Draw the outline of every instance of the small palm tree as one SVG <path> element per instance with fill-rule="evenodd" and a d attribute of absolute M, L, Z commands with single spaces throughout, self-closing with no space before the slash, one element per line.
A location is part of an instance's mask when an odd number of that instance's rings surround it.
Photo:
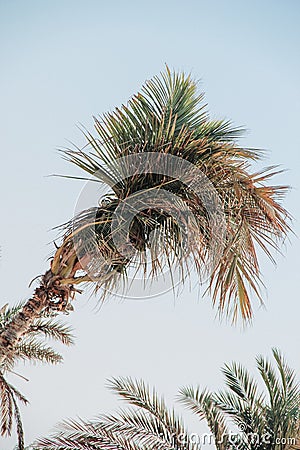
<path fill-rule="evenodd" d="M 142 271 L 145 277 L 155 278 L 167 266 L 171 271 L 179 266 L 182 282 L 190 272 L 189 262 L 193 265 L 201 278 L 207 270 L 211 254 L 218 253 L 209 275 L 208 288 L 220 312 L 230 314 L 235 321 L 240 313 L 245 320 L 252 317 L 251 292 L 261 300 L 260 287 L 260 271 L 257 256 L 257 245 L 272 259 L 271 248 L 277 248 L 288 232 L 287 213 L 279 203 L 287 188 L 266 184 L 276 171 L 273 167 L 252 174 L 249 165 L 261 157 L 260 151 L 239 146 L 236 141 L 243 131 L 232 126 L 230 122 L 210 119 L 203 103 L 203 94 L 197 94 L 197 86 L 190 76 L 170 72 L 168 68 L 165 73 L 146 82 L 141 91 L 125 105 L 95 121 L 95 136 L 85 131 L 86 147 L 64 150 L 64 157 L 78 166 L 100 183 L 109 185 L 110 193 L 99 206 L 84 211 L 65 226 L 63 241 L 53 256 L 49 270 L 40 278 L 40 282 L 33 295 L 0 335 L 0 364 L 14 353 L 19 337 L 25 333 L 42 312 L 69 311 L 79 283 L 94 282 L 101 298 L 122 279 L 126 279 L 131 268 Z M 122 214 L 132 199 L 135 212 L 129 220 Z M 212 223 L 207 206 L 222 212 Z M 126 252 L 115 240 L 122 236 L 131 250 Z M 195 194 L 195 186 L 200 188 L 201 196 Z M 146 262 L 150 256 L 150 269 L 146 270 Z M 114 222 L 116 216 L 121 216 L 121 221 Z M 217 237 L 217 229 L 223 230 Z"/>
<path fill-rule="evenodd" d="M 11 436 L 13 425 L 13 421 L 15 420 L 18 439 L 18 450 L 24 450 L 24 436 L 23 429 L 18 401 L 24 404 L 28 404 L 28 400 L 13 386 L 7 380 L 6 375 L 12 373 L 24 378 L 13 370 L 17 363 L 29 361 L 34 362 L 38 361 L 52 364 L 56 364 L 62 361 L 62 356 L 50 346 L 45 343 L 45 338 L 49 338 L 67 345 L 71 345 L 73 340 L 70 328 L 53 318 L 40 317 L 39 319 L 35 319 L 27 331 L 16 344 L 14 354 L 4 360 L 0 373 L 0 410 L 1 436 Z M 21 303 L 17 305 L 9 308 L 7 304 L 0 309 L 0 331 L 6 329 L 25 305 Z"/>
<path fill-rule="evenodd" d="M 228 390 L 214 393 L 196 388 L 188 387 L 180 390 L 179 400 L 201 419 L 206 421 L 211 433 L 203 435 L 190 434 L 182 421 L 173 410 L 168 410 L 164 401 L 157 393 L 142 381 L 135 381 L 129 378 L 112 379 L 109 384 L 111 389 L 134 408 L 123 410 L 118 414 L 104 415 L 93 421 L 67 421 L 60 425 L 57 431 L 49 438 L 39 439 L 33 448 L 37 450 L 94 450 L 98 449 L 123 450 L 199 450 L 202 444 L 214 445 L 217 450 L 285 450 L 300 449 L 300 389 L 295 379 L 295 373 L 288 366 L 278 350 L 273 350 L 276 368 L 267 360 L 261 357 L 257 357 L 257 366 L 267 392 L 259 392 L 257 384 L 243 367 L 235 363 L 225 366 L 223 370 Z M 235 431 L 229 431 L 233 423 L 238 427 Z"/>

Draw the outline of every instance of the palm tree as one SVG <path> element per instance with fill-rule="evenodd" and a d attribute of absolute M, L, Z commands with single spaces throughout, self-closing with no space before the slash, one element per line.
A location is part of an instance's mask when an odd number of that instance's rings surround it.
<path fill-rule="evenodd" d="M 50 346 L 45 343 L 45 338 L 49 338 L 67 345 L 71 345 L 73 341 L 71 329 L 53 318 L 40 317 L 39 319 L 35 319 L 28 330 L 16 344 L 14 354 L 4 360 L 0 372 L 0 416 L 1 430 L 0 434 L 5 437 L 11 435 L 13 426 L 13 420 L 15 420 L 18 439 L 18 450 L 24 450 L 24 435 L 19 406 L 18 401 L 24 404 L 28 404 L 28 400 L 12 385 L 7 380 L 6 375 L 11 373 L 24 378 L 13 370 L 17 363 L 21 361 L 42 362 L 53 364 L 62 363 L 62 356 Z M 9 308 L 7 303 L 0 310 L 0 331 L 6 329 L 16 316 L 21 312 L 24 305 L 22 303 Z"/>
<path fill-rule="evenodd" d="M 146 82 L 141 91 L 124 105 L 99 119 L 95 118 L 95 136 L 85 130 L 86 147 L 63 150 L 64 157 L 103 184 L 109 185 L 110 191 L 99 206 L 83 211 L 73 220 L 65 225 L 62 242 L 52 258 L 50 267 L 41 278 L 32 296 L 0 335 L 0 364 L 14 353 L 18 340 L 31 326 L 33 321 L 43 313 L 57 311 L 66 312 L 73 308 L 71 303 L 76 293 L 78 284 L 93 282 L 101 299 L 123 279 L 127 279 L 129 270 L 143 271 L 145 278 L 154 278 L 168 266 L 171 272 L 179 267 L 182 283 L 189 273 L 191 263 L 202 280 L 207 270 L 209 275 L 208 288 L 220 314 L 229 314 L 235 321 L 239 314 L 248 321 L 252 315 L 252 293 L 262 301 L 260 289 L 261 282 L 257 253 L 258 246 L 272 259 L 271 249 L 277 248 L 289 230 L 287 213 L 279 202 L 288 187 L 268 185 L 268 181 L 277 171 L 273 167 L 251 174 L 249 164 L 260 159 L 263 152 L 239 146 L 236 141 L 242 134 L 243 130 L 235 128 L 227 120 L 210 120 L 201 94 L 197 94 L 197 86 L 190 76 L 173 73 L 167 68 L 162 75 Z M 149 255 L 151 265 L 145 266 Z M 132 215 L 126 216 L 130 208 Z M 211 209 L 219 214 L 211 214 Z"/>
<path fill-rule="evenodd" d="M 228 390 L 214 393 L 198 388 L 188 387 L 180 390 L 179 400 L 201 420 L 205 420 L 211 432 L 203 435 L 190 434 L 182 421 L 173 410 L 168 409 L 163 399 L 152 389 L 142 381 L 135 381 L 129 378 L 111 379 L 109 387 L 132 406 L 126 410 L 121 410 L 118 414 L 104 415 L 93 421 L 65 421 L 50 438 L 40 438 L 32 447 L 36 450 L 94 450 L 98 449 L 123 450 L 199 450 L 204 443 L 212 445 L 218 450 L 285 450 L 300 449 L 300 390 L 295 378 L 295 373 L 288 366 L 278 350 L 273 350 L 276 368 L 266 359 L 260 356 L 257 359 L 257 366 L 265 388 L 265 392 L 259 392 L 257 384 L 241 365 L 234 363 L 225 366 L 223 370 Z M 238 428 L 231 432 L 233 423 Z"/>
<path fill-rule="evenodd" d="M 222 440 L 221 445 L 217 446 L 218 450 L 224 450 L 232 448 L 232 444 L 229 440 L 224 425 L 229 420 L 233 421 L 239 431 L 235 444 L 246 450 L 273 450 L 300 449 L 300 388 L 295 378 L 295 372 L 289 367 L 281 354 L 277 349 L 273 349 L 273 355 L 275 362 L 275 367 L 265 358 L 259 355 L 256 359 L 256 365 L 266 391 L 259 392 L 258 385 L 245 368 L 238 364 L 225 365 L 223 369 L 227 390 L 216 393 L 212 393 L 198 388 L 187 387 L 180 391 L 180 400 L 200 418 L 206 420 L 217 442 Z M 226 435 L 225 441 L 219 438 Z"/>

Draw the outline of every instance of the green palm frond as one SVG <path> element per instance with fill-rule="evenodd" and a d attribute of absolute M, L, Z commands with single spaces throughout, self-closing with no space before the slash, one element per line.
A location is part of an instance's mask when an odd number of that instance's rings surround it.
<path fill-rule="evenodd" d="M 242 399 L 239 395 L 229 391 L 223 391 L 218 393 L 214 394 L 214 400 L 217 406 L 227 418 L 232 420 L 243 433 L 240 435 L 247 438 L 247 434 L 256 433 L 262 437 L 268 428 L 268 426 L 265 417 L 266 407 L 259 402 L 251 401 L 251 406 L 248 401 Z"/>
<path fill-rule="evenodd" d="M 221 450 L 228 450 L 232 448 L 230 441 L 226 438 L 222 440 L 222 445 L 218 447 L 216 438 L 224 433 L 228 438 L 229 423 L 235 423 L 239 430 L 236 448 L 247 450 L 289 450 L 299 448 L 300 440 L 300 394 L 299 385 L 296 381 L 295 372 L 289 367 L 279 351 L 273 348 L 273 355 L 276 366 L 261 356 L 257 358 L 257 366 L 267 392 L 260 392 L 257 383 L 244 367 L 234 362 L 223 367 L 223 372 L 227 389 L 214 393 L 198 388 L 187 387 L 180 391 L 180 401 L 198 416 L 201 420 L 205 419 L 216 440 L 216 447 Z"/>
<path fill-rule="evenodd" d="M 13 318 L 21 309 L 24 304 L 24 302 L 20 302 L 16 304 L 11 306 L 10 307 L 8 303 L 2 306 L 0 310 L 0 330 L 2 331 Z"/>
<path fill-rule="evenodd" d="M 242 427 L 245 432 L 250 433 L 256 433 L 261 436 L 267 433 L 271 436 L 273 446 L 276 439 L 283 439 L 283 442 L 287 443 L 289 438 L 299 438 L 300 405 L 299 386 L 295 380 L 295 373 L 286 364 L 278 350 L 273 350 L 273 354 L 277 367 L 277 371 L 269 361 L 262 357 L 257 357 L 257 366 L 266 388 L 268 395 L 268 399 L 264 393 L 258 393 L 257 384 L 243 367 L 235 363 L 231 365 L 226 365 L 223 370 L 225 377 L 226 383 L 230 391 L 220 392 L 214 396 L 219 407 L 235 421 L 238 426 Z M 283 446 L 278 448 L 287 448 Z"/>
<path fill-rule="evenodd" d="M 218 406 L 214 399 L 212 394 L 207 390 L 201 390 L 199 387 L 195 389 L 192 387 L 184 387 L 179 392 L 179 401 L 194 413 L 197 415 L 200 420 L 206 420 L 208 426 L 215 440 L 215 445 L 217 450 L 226 450 L 228 447 L 228 428 L 226 422 L 226 418 L 222 410 Z"/>
<path fill-rule="evenodd" d="M 32 326 L 31 326 L 29 331 L 29 335 L 37 335 L 39 336 L 44 335 L 45 337 L 53 339 L 60 342 L 65 345 L 73 345 L 74 343 L 71 327 L 68 326 L 57 320 L 52 319 L 40 319 L 36 320 Z"/>
<path fill-rule="evenodd" d="M 267 390 L 269 399 L 269 405 L 267 411 L 267 421 L 268 425 L 273 431 L 274 435 L 284 438 L 291 436 L 295 436 L 299 438 L 300 424 L 300 388 L 299 384 L 296 380 L 295 372 L 289 367 L 278 349 L 273 349 L 273 355 L 277 367 L 273 367 L 269 360 L 261 356 L 257 357 L 257 366 Z"/>
<path fill-rule="evenodd" d="M 174 447 L 179 450 L 184 448 L 189 449 L 192 447 L 186 446 L 192 444 L 189 440 L 185 427 L 181 419 L 176 414 L 174 410 L 168 410 L 168 409 L 163 399 L 158 396 L 155 389 L 151 389 L 148 385 L 141 380 L 134 380 L 130 377 L 124 378 L 120 377 L 111 379 L 109 383 L 110 389 L 117 393 L 120 397 L 130 404 L 141 409 L 152 416 L 151 420 L 155 419 L 156 426 L 163 429 L 163 434 L 166 433 L 172 437 Z"/>
<path fill-rule="evenodd" d="M 172 73 L 168 68 L 161 75 L 146 82 L 139 93 L 131 98 L 128 103 L 99 118 L 95 118 L 95 135 L 84 129 L 87 145 L 82 149 L 68 149 L 63 151 L 63 157 L 111 188 L 104 205 L 84 211 L 66 228 L 65 247 L 70 246 L 73 239 L 81 266 L 97 285 L 100 290 L 102 298 L 123 279 L 127 279 L 130 270 L 141 271 L 146 278 L 154 278 L 167 266 L 172 270 L 178 269 L 183 275 L 181 281 L 188 277 L 191 266 L 195 268 L 201 281 L 208 268 L 214 236 L 210 235 L 211 230 L 204 204 L 178 176 L 174 165 L 174 176 L 151 171 L 151 164 L 144 163 L 143 171 L 132 169 L 132 157 L 136 159 L 154 154 L 163 167 L 162 155 L 177 157 L 176 161 L 189 162 L 209 180 L 222 206 L 226 230 L 220 246 L 221 256 L 211 273 L 208 288 L 220 313 L 230 315 L 235 321 L 239 314 L 246 320 L 252 317 L 252 295 L 262 300 L 260 291 L 262 284 L 257 254 L 258 246 L 274 261 L 272 250 L 277 249 L 289 230 L 288 214 L 281 205 L 281 200 L 287 190 L 287 186 L 272 186 L 267 183 L 278 172 L 274 166 L 257 173 L 251 173 L 249 163 L 261 157 L 262 151 L 237 146 L 236 140 L 243 134 L 243 130 L 232 126 L 230 121 L 210 120 L 202 94 L 197 94 L 197 86 L 190 76 Z M 123 205 L 124 201 L 144 191 L 150 200 L 154 189 L 169 194 L 176 205 L 176 211 L 182 213 L 188 209 L 193 214 L 194 222 L 179 226 L 178 218 L 181 214 L 174 214 L 167 210 L 164 202 L 156 198 L 155 202 L 137 210 L 129 229 L 129 239 L 134 249 L 131 255 L 126 255 L 114 242 L 116 230 L 111 229 L 115 211 Z M 197 238 L 193 247 L 187 249 L 184 229 L 188 228 Z M 161 237 L 161 244 L 156 250 L 149 236 L 158 231 Z M 89 276 L 83 276 L 74 282 L 89 281 Z M 146 255 L 150 255 L 150 267 L 146 268 Z"/>
<path fill-rule="evenodd" d="M 32 338 L 27 338 L 22 341 L 22 343 L 18 344 L 15 351 L 16 358 L 20 360 L 27 361 L 36 362 L 38 361 L 51 364 L 56 364 L 62 362 L 63 359 L 61 355 L 59 354 L 49 346 L 46 345 L 42 342 L 36 339 Z"/>
<path fill-rule="evenodd" d="M 258 387 L 257 383 L 254 378 L 250 376 L 249 372 L 241 365 L 237 363 L 233 362 L 230 366 L 226 364 L 222 370 L 225 377 L 226 384 L 231 391 L 239 397 L 242 401 L 246 403 L 251 407 L 257 402 L 261 404 L 264 400 L 264 395 L 258 395 Z"/>

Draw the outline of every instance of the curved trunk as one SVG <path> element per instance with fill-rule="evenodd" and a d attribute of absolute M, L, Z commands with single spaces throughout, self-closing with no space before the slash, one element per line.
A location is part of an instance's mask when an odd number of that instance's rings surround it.
<path fill-rule="evenodd" d="M 16 346 L 22 336 L 28 331 L 34 320 L 45 313 L 62 312 L 66 312 L 72 309 L 70 302 L 74 297 L 76 292 L 81 292 L 75 289 L 73 285 L 82 281 L 86 281 L 85 277 L 74 278 L 76 271 L 81 269 L 81 265 L 77 258 L 76 253 L 73 246 L 64 241 L 61 247 L 57 249 L 56 253 L 51 263 L 51 267 L 41 278 L 40 284 L 35 290 L 32 297 L 27 301 L 21 310 L 5 328 L 0 334 L 0 368 L 7 357 L 12 357 Z"/>
<path fill-rule="evenodd" d="M 7 357 L 13 357 L 16 345 L 24 334 L 28 331 L 34 320 L 44 314 L 51 314 L 59 312 L 67 312 L 73 309 L 71 302 L 77 292 L 82 293 L 73 286 L 83 282 L 95 281 L 95 278 L 90 279 L 88 267 L 93 257 L 93 253 L 90 250 L 85 232 L 88 227 L 94 227 L 99 221 L 95 222 L 95 211 L 93 208 L 92 212 L 85 211 L 73 230 L 72 222 L 65 235 L 61 246 L 57 248 L 54 256 L 51 261 L 50 268 L 40 279 L 40 284 L 35 290 L 32 297 L 27 301 L 21 310 L 0 334 L 0 369 Z M 99 243 L 99 251 L 103 253 L 104 258 L 114 271 L 118 271 L 120 263 L 120 257 L 118 251 L 113 249 L 109 252 L 105 246 L 102 248 Z M 103 214 L 104 209 L 97 207 L 96 212 Z M 127 260 L 122 259 L 122 263 L 126 264 Z M 76 277 L 78 271 L 82 273 Z M 107 218 L 104 223 L 110 222 Z M 73 239 L 75 235 L 77 239 Z"/>

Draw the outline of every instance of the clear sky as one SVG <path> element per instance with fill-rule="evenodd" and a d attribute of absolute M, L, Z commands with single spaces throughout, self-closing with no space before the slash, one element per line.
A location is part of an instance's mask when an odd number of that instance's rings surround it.
<path fill-rule="evenodd" d="M 71 218 L 83 182 L 47 177 L 51 173 L 78 175 L 79 171 L 62 160 L 55 149 L 67 145 L 68 139 L 81 145 L 82 138 L 76 126 L 79 122 L 91 127 L 91 116 L 103 113 L 127 100 L 145 80 L 161 71 L 166 63 L 172 68 L 191 71 L 204 91 L 212 117 L 232 119 L 237 125 L 245 125 L 249 131 L 241 144 L 268 149 L 269 153 L 262 165 L 278 164 L 289 170 L 278 178 L 278 182 L 294 186 L 285 203 L 295 218 L 294 227 L 299 236 L 300 90 L 300 0 L 209 1 L 114 1 L 70 0 L 32 1 L 0 0 L 0 123 L 1 161 L 1 259 L 0 263 L 1 303 L 14 303 L 30 295 L 29 280 L 47 269 L 47 258 L 52 250 L 51 241 L 57 235 L 49 229 Z M 244 331 L 216 321 L 208 300 L 201 300 L 186 288 L 176 302 L 170 293 L 150 301 L 109 301 L 99 312 L 95 312 L 96 299 L 83 294 L 76 301 L 76 312 L 65 319 L 76 329 L 76 347 L 64 350 L 65 364 L 57 367 L 19 367 L 19 371 L 31 380 L 27 383 L 15 377 L 11 379 L 31 401 L 30 406 L 22 409 L 27 442 L 47 433 L 61 418 L 81 416 L 88 418 L 116 407 L 116 400 L 104 387 L 109 376 L 127 375 L 144 378 L 163 392 L 171 403 L 179 387 L 191 383 L 217 388 L 221 386 L 220 366 L 225 362 L 237 359 L 252 368 L 254 357 L 257 353 L 269 354 L 272 346 L 280 347 L 295 368 L 299 369 L 299 251 L 299 240 L 291 235 L 291 242 L 284 247 L 276 268 L 267 261 L 263 262 L 264 281 L 268 289 L 264 294 L 266 308 L 256 308 L 254 324 Z M 0 439 L 0 450 L 11 449 L 15 440 Z"/>

